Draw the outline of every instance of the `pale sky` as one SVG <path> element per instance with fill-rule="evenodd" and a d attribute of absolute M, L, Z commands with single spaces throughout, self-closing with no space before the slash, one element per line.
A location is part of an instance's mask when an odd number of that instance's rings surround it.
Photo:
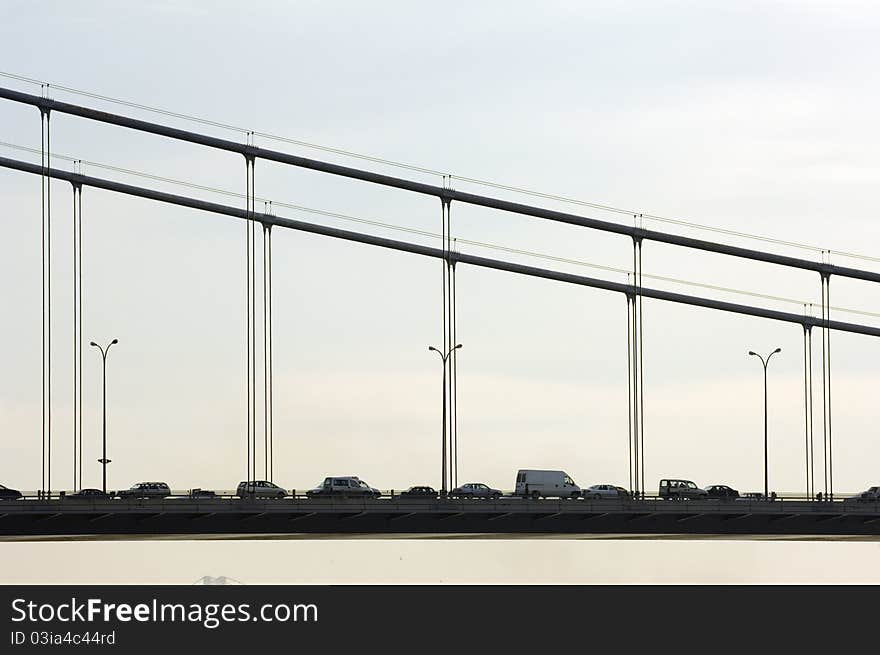
<path fill-rule="evenodd" d="M 632 2 L 464 3 L 184 2 L 120 3 L 99 1 L 32 3 L 13 0 L 0 5 L 0 63 L 3 71 L 251 129 L 442 171 L 840 251 L 878 256 L 877 201 L 880 93 L 873 84 L 880 10 L 869 2 Z M 233 488 L 245 472 L 244 225 L 235 220 L 88 189 L 84 190 L 84 341 L 119 339 L 109 362 L 110 487 L 158 478 L 177 488 Z M 274 236 L 276 482 L 288 488 L 309 488 L 327 475 L 356 475 L 384 489 L 439 483 L 439 364 L 427 348 L 441 339 L 438 261 L 277 229 Z M 625 303 L 621 295 L 461 266 L 458 277 L 460 479 L 510 489 L 518 468 L 563 468 L 580 484 L 627 484 Z M 803 344 L 800 326 L 645 301 L 646 480 L 649 491 L 665 476 L 758 491 L 763 483 L 761 368 L 746 352 L 784 349 L 770 368 L 770 489 L 798 492 L 804 488 Z M 40 482 L 40 183 L 35 176 L 0 169 L 0 258 L 4 319 L 0 325 L 0 432 L 3 436 L 0 484 L 34 490 Z M 59 115 L 53 117 L 53 152 L 242 193 L 245 189 L 242 160 L 224 153 Z M 833 338 L 835 490 L 851 493 L 879 483 L 870 463 L 880 457 L 874 375 L 880 360 L 880 341 L 836 332 Z M 422 230 L 440 231 L 440 206 L 434 199 L 258 161 L 257 196 Z M 632 263 L 626 238 L 455 204 L 452 230 L 462 238 L 623 269 Z M 53 183 L 54 488 L 71 486 L 71 186 Z M 818 275 L 647 243 L 644 272 L 818 303 Z M 84 353 L 84 484 L 100 486 L 100 357 L 88 347 Z M 0 103 L 0 142 L 40 148 L 38 110 L 4 101 Z M 833 306 L 878 312 L 879 288 L 866 282 L 832 281 Z M 54 90 L 52 97 L 241 140 L 242 136 Z M 439 184 L 440 179 L 258 138 L 257 144 Z M 625 282 L 623 275 L 463 245 L 462 251 Z M 645 279 L 648 286 L 798 312 L 800 306 Z M 649 227 L 811 258 L 817 253 L 647 221 Z M 85 173 L 243 206 L 241 201 L 85 166 Z M 277 214 L 436 245 L 431 239 L 280 209 Z M 455 187 L 622 221 L 628 217 L 457 183 Z M 821 394 L 816 390 L 817 482 L 821 485 Z M 834 263 L 877 270 L 879 263 L 835 256 Z M 40 87 L 0 78 L 0 85 L 38 94 Z M 877 318 L 839 312 L 837 319 L 877 325 Z M 0 155 L 34 161 L 34 155 L 0 146 Z"/>

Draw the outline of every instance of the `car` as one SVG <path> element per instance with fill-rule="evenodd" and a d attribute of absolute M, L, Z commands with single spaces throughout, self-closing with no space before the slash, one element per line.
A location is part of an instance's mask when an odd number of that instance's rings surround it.
<path fill-rule="evenodd" d="M 608 484 L 597 484 L 584 489 L 582 493 L 583 498 L 588 499 L 618 499 L 629 498 L 630 494 L 625 488 L 619 486 Z"/>
<path fill-rule="evenodd" d="M 402 498 L 435 498 L 438 496 L 438 492 L 433 488 L 429 486 L 412 486 L 398 495 Z"/>
<path fill-rule="evenodd" d="M 514 493 L 519 496 L 532 498 L 536 500 L 542 497 L 575 498 L 580 497 L 581 489 L 566 472 L 558 470 L 519 470 L 517 474 Z"/>
<path fill-rule="evenodd" d="M 736 498 L 737 501 L 746 502 L 760 502 L 775 501 L 777 497 L 776 492 L 771 492 L 769 498 L 761 492 L 748 492 L 742 494 Z"/>
<path fill-rule="evenodd" d="M 680 479 L 664 479 L 660 481 L 658 497 L 670 500 L 684 500 L 705 498 L 709 495 L 706 490 L 698 487 L 693 481 Z"/>
<path fill-rule="evenodd" d="M 724 485 L 711 485 L 706 488 L 708 498 L 731 499 L 739 497 L 739 492 L 731 487 Z"/>
<path fill-rule="evenodd" d="M 216 498 L 216 492 L 212 490 L 203 489 L 199 488 L 195 488 L 190 490 L 188 497 L 192 499 L 199 499 Z"/>
<path fill-rule="evenodd" d="M 66 496 L 67 498 L 81 500 L 83 499 L 88 500 L 100 500 L 109 499 L 113 496 L 99 489 L 93 488 L 85 488 Z"/>
<path fill-rule="evenodd" d="M 163 482 L 142 482 L 134 485 L 127 490 L 118 491 L 117 496 L 121 498 L 147 499 L 148 498 L 163 498 L 171 495 L 171 491 L 169 485 Z"/>
<path fill-rule="evenodd" d="M 845 502 L 875 502 L 880 501 L 880 486 L 874 486 L 865 491 L 858 494 L 852 497 L 845 499 Z"/>
<path fill-rule="evenodd" d="M 22 498 L 22 494 L 19 490 L 13 489 L 0 485 L 0 499 L 5 500 L 17 500 Z"/>
<path fill-rule="evenodd" d="M 470 499 L 475 498 L 489 498 L 496 500 L 503 496 L 500 490 L 492 488 L 482 483 L 467 483 L 453 489 L 449 494 L 452 498 Z"/>
<path fill-rule="evenodd" d="M 239 498 L 253 498 L 257 497 L 278 499 L 286 497 L 288 495 L 285 489 L 269 481 L 263 480 L 254 480 L 252 481 L 243 481 L 238 484 L 236 494 Z"/>
<path fill-rule="evenodd" d="M 381 495 L 381 491 L 370 486 L 356 476 L 337 476 L 335 477 L 328 477 L 314 489 L 307 491 L 307 498 L 334 496 L 349 497 L 364 497 L 377 498 Z"/>

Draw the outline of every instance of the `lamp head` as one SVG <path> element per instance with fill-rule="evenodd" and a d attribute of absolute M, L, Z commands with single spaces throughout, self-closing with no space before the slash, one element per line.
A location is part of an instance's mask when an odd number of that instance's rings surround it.
<path fill-rule="evenodd" d="M 749 355 L 755 356 L 758 354 L 753 351 L 749 351 Z"/>
<path fill-rule="evenodd" d="M 435 351 L 439 352 L 436 348 L 432 346 L 428 346 L 428 350 L 431 351 Z"/>
<path fill-rule="evenodd" d="M 98 344 L 93 341 L 89 343 L 91 344 L 90 345 L 95 347 L 99 347 Z"/>
<path fill-rule="evenodd" d="M 781 348 L 777 348 L 774 352 L 775 353 L 779 353 L 781 352 Z"/>
<path fill-rule="evenodd" d="M 456 345 L 453 349 L 458 349 L 462 348 L 462 343 L 461 345 L 460 343 Z"/>

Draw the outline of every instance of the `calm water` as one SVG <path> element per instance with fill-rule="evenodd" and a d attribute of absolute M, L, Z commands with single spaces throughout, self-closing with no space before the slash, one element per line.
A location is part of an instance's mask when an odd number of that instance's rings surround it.
<path fill-rule="evenodd" d="M 190 584 L 204 576 L 222 576 L 253 584 L 395 583 L 880 583 L 880 541 L 746 541 L 723 538 L 697 540 L 640 538 L 612 539 L 477 539 L 473 538 L 355 539 L 226 539 L 201 540 L 7 542 L 0 543 L 0 583 L 147 583 Z"/>

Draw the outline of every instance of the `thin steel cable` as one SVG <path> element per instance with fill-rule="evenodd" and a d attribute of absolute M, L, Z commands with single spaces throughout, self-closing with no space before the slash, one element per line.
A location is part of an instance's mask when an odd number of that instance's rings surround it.
<path fill-rule="evenodd" d="M 41 144 L 41 281 L 41 351 L 42 355 L 41 372 L 41 388 L 42 402 L 41 425 L 42 430 L 41 447 L 41 483 L 40 496 L 45 495 L 46 483 L 46 190 L 46 186 L 48 169 L 45 158 L 45 113 L 41 110 L 40 114 Z"/>
<path fill-rule="evenodd" d="M 637 301 L 638 285 L 636 247 L 637 247 L 635 239 L 633 245 L 633 279 L 636 291 L 633 300 L 633 327 L 631 337 L 633 345 L 633 409 L 634 467 L 634 474 L 636 481 L 636 496 L 642 492 L 639 474 L 639 460 L 640 456 L 639 447 L 639 405 L 638 400 L 639 396 L 638 355 L 639 349 L 637 339 L 638 309 Z"/>
<path fill-rule="evenodd" d="M 270 459 L 269 470 L 270 476 L 269 480 L 274 483 L 274 437 L 273 430 L 274 426 L 273 405 L 274 386 L 273 377 L 273 357 L 274 355 L 272 337 L 273 331 L 273 306 L 272 283 L 272 225 L 270 224 L 267 229 L 268 245 L 268 266 L 269 272 L 268 279 L 269 289 L 268 293 L 269 303 L 269 308 L 268 312 L 269 318 L 268 331 L 269 353 L 269 429 Z"/>
<path fill-rule="evenodd" d="M 832 377 L 831 354 L 831 333 L 830 324 L 831 320 L 830 313 L 830 282 L 831 276 L 826 277 L 826 293 L 827 297 L 826 322 L 826 326 L 828 326 L 828 423 L 828 448 L 829 470 L 829 489 L 830 497 L 833 501 L 834 494 L 833 479 L 833 440 L 832 417 Z"/>
<path fill-rule="evenodd" d="M 813 395 L 813 387 L 812 374 L 813 370 L 812 361 L 812 329 L 808 330 L 808 345 L 809 369 L 810 373 L 809 380 L 809 415 L 810 429 L 809 433 L 810 471 L 810 496 L 815 497 L 815 463 L 814 440 L 814 418 Z"/>
<path fill-rule="evenodd" d="M 446 320 L 444 340 L 448 345 L 446 351 L 446 360 L 442 363 L 446 370 L 446 381 L 447 405 L 446 410 L 447 442 L 449 446 L 447 453 L 449 460 L 448 465 L 449 483 L 452 487 L 452 459 L 455 455 L 452 440 L 452 368 L 449 354 L 453 348 L 451 323 L 452 319 L 452 281 L 450 277 L 449 266 L 449 205 L 447 201 L 446 205 L 445 222 L 446 238 L 444 248 L 444 255 L 446 272 Z"/>
<path fill-rule="evenodd" d="M 72 283 L 73 289 L 73 346 L 72 350 L 73 362 L 72 372 L 73 376 L 73 419 L 72 423 L 73 441 L 73 491 L 77 490 L 77 387 L 77 331 L 76 327 L 78 323 L 77 306 L 77 280 L 76 269 L 77 265 L 76 216 L 77 205 L 76 200 L 77 192 L 74 184 L 72 197 L 73 213 L 72 263 L 73 267 Z"/>
<path fill-rule="evenodd" d="M 581 200 L 561 195 L 541 192 L 514 185 L 509 185 L 476 178 L 449 174 L 445 175 L 438 170 L 344 149 L 252 130 L 221 122 L 132 102 L 63 85 L 52 84 L 53 89 L 175 118 L 196 123 L 233 131 L 241 134 L 260 137 L 289 144 L 406 170 L 454 179 L 473 184 L 564 203 L 582 206 L 623 215 L 632 215 L 636 213 L 650 220 L 683 226 L 695 229 L 817 252 L 823 251 L 840 256 L 875 262 L 880 262 L 880 258 L 844 251 L 823 249 L 817 246 L 740 231 L 733 230 L 641 212 L 606 204 Z M 0 71 L 0 76 L 27 83 L 48 87 L 50 85 L 28 77 Z"/>
<path fill-rule="evenodd" d="M 248 485 L 251 479 L 251 376 L 251 315 L 250 311 L 251 301 L 251 295 L 250 274 L 251 270 L 250 255 L 251 251 L 250 244 L 251 233 L 250 228 L 250 161 L 246 158 L 246 220 L 245 224 L 246 236 L 246 322 L 246 345 L 247 405 L 247 473 L 245 479 Z"/>
<path fill-rule="evenodd" d="M 805 485 L 807 498 L 810 498 L 809 455 L 809 439 L 808 392 L 808 370 L 807 337 L 809 330 L 809 326 L 803 325 L 804 353 L 804 409 L 805 431 Z"/>
<path fill-rule="evenodd" d="M 447 336 L 447 302 L 446 298 L 447 284 L 446 274 L 447 260 L 445 255 L 446 243 L 446 203 L 445 199 L 441 199 L 441 224 L 443 259 L 441 263 L 441 282 L 442 290 L 441 294 L 442 310 L 442 345 L 443 387 L 444 396 L 446 392 L 446 356 L 448 351 Z M 447 471 L 446 432 L 444 428 L 442 436 L 443 441 L 442 454 L 442 488 L 447 490 Z M 442 421 L 445 424 L 446 414 L 447 411 L 444 403 Z"/>
<path fill-rule="evenodd" d="M 442 235 L 429 231 L 416 229 L 381 221 L 277 201 L 255 196 L 255 200 L 306 213 L 437 239 L 443 239 Z M 628 269 L 598 264 L 544 253 L 462 238 L 456 238 L 456 243 L 552 261 L 625 275 L 629 273 Z M 82 160 L 56 153 L 55 158 L 84 164 L 98 168 L 218 194 L 246 200 L 246 194 L 221 189 L 86 160 Z M 653 274 L 647 274 L 642 277 L 654 280 L 751 297 L 794 305 L 802 305 L 806 301 L 677 278 Z M 859 315 L 880 318 L 880 313 L 833 306 L 832 310 Z M 40 150 L 0 141 L 0 146 L 40 154 Z"/>
<path fill-rule="evenodd" d="M 627 327 L 627 413 L 627 421 L 628 468 L 629 484 L 630 494 L 634 493 L 633 482 L 633 463 L 632 440 L 632 404 L 633 398 L 631 376 L 631 343 L 630 339 L 631 329 L 631 302 L 630 295 L 626 293 Z"/>
<path fill-rule="evenodd" d="M 827 402 L 826 379 L 826 334 L 825 309 L 826 304 L 825 283 L 825 276 L 821 274 L 822 316 L 822 381 L 823 403 L 823 463 L 824 485 L 824 498 L 827 499 L 828 495 L 828 465 L 827 442 L 828 437 L 827 430 Z"/>
<path fill-rule="evenodd" d="M 51 254 L 51 177 L 47 177 L 46 194 L 47 252 L 47 384 L 47 476 L 48 492 L 50 499 L 52 494 L 52 480 L 51 476 L 52 454 L 51 442 L 52 432 L 52 359 L 51 355 L 52 335 L 51 309 L 52 305 L 51 282 L 51 265 L 52 261 Z M 46 163 L 47 173 L 51 168 L 51 135 L 50 112 L 46 111 Z"/>
<path fill-rule="evenodd" d="M 269 423 L 268 400 L 268 300 L 268 272 L 267 267 L 268 263 L 267 246 L 267 228 L 265 224 L 263 226 L 263 362 L 264 384 L 263 394 L 264 408 L 264 479 L 269 481 L 269 434 L 268 429 Z"/>
<path fill-rule="evenodd" d="M 82 267 L 83 257 L 82 222 L 82 187 L 80 186 L 77 196 L 78 200 L 78 235 L 77 239 L 79 244 L 78 273 L 78 314 L 79 320 L 77 349 L 78 353 L 78 407 L 79 461 L 78 465 L 79 481 L 78 488 L 82 489 L 82 464 L 83 454 L 82 450 L 83 434 L 82 426 L 83 416 L 82 406 L 83 402 L 83 386 L 82 382 L 83 370 L 82 364 L 83 342 L 83 331 L 82 327 L 83 319 Z"/>
<path fill-rule="evenodd" d="M 452 369 L 453 391 L 452 405 L 453 415 L 452 425 L 453 431 L 454 455 L 454 476 L 453 483 L 456 488 L 458 485 L 458 471 L 459 463 L 458 448 L 459 444 L 458 439 L 457 391 L 457 349 L 454 349 L 452 357 Z M 451 293 L 452 297 L 452 340 L 453 346 L 457 345 L 457 317 L 456 294 L 456 269 L 453 262 L 451 266 L 452 275 L 451 279 L 452 283 Z"/>
<path fill-rule="evenodd" d="M 257 348 L 256 325 L 256 235 L 254 195 L 255 191 L 255 160 L 251 160 L 251 192 L 250 211 L 251 219 L 249 224 L 251 229 L 251 317 L 252 329 L 251 333 L 252 341 L 251 346 L 252 356 L 251 360 L 252 390 L 252 402 L 253 412 L 252 416 L 253 456 L 253 479 L 256 479 L 257 463 L 257 401 L 256 352 Z"/>
<path fill-rule="evenodd" d="M 639 385 L 640 389 L 639 399 L 640 403 L 640 441 L 641 487 L 644 493 L 646 487 L 645 482 L 645 457 L 644 426 L 645 422 L 644 415 L 644 376 L 643 359 L 644 349 L 643 326 L 643 298 L 641 291 L 643 286 L 642 281 L 642 254 L 643 244 L 641 241 L 638 248 L 639 268 L 639 294 L 638 298 L 639 308 L 639 367 L 640 381 Z"/>

